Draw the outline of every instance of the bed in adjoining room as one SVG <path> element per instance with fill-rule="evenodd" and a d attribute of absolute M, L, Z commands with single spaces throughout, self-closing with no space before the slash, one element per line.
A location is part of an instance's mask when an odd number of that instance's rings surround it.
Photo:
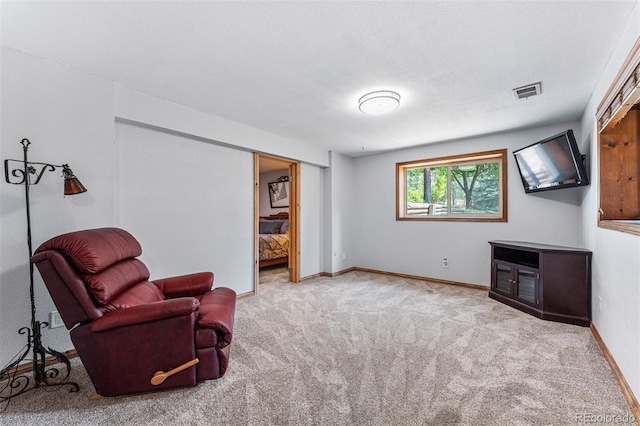
<path fill-rule="evenodd" d="M 289 247 L 289 228 L 288 213 L 284 212 L 264 217 L 260 217 L 259 224 L 259 266 L 263 267 L 288 263 Z"/>

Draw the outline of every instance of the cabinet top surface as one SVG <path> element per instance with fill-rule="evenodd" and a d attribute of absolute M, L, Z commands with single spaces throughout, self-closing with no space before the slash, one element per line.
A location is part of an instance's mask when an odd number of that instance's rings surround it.
<path fill-rule="evenodd" d="M 530 242 L 497 240 L 488 242 L 493 246 L 497 246 L 514 248 L 519 249 L 528 249 L 538 251 L 550 251 L 573 252 L 579 252 L 591 254 L 591 251 L 583 248 L 569 247 Z"/>

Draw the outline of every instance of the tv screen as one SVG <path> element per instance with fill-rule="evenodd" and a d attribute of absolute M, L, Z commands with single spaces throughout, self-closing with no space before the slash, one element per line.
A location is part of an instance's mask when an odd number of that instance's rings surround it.
<path fill-rule="evenodd" d="M 582 156 L 578 149 L 572 129 L 564 132 L 515 151 L 514 154 L 526 193 L 559 189 L 570 187 L 585 186 L 589 184 L 588 178 Z"/>

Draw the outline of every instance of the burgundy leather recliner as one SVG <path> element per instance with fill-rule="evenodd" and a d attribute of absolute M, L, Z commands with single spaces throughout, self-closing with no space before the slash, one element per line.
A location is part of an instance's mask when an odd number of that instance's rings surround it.
<path fill-rule="evenodd" d="M 103 396 L 114 396 L 190 385 L 223 376 L 227 368 L 234 321 L 236 294 L 233 290 L 220 287 L 212 290 L 213 273 L 205 272 L 151 281 L 148 269 L 137 257 L 142 253 L 141 246 L 131 234 L 119 228 L 100 228 L 69 233 L 55 237 L 41 245 L 32 257 L 70 334 L 75 348 L 93 383 L 97 393 Z M 164 372 L 170 373 L 165 379 Z"/>

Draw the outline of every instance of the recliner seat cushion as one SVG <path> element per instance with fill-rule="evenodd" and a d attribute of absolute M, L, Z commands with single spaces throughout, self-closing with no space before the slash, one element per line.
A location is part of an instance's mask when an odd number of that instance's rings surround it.
<path fill-rule="evenodd" d="M 156 286 L 147 281 L 143 281 L 136 284 L 119 295 L 110 302 L 103 305 L 103 312 L 105 312 L 137 306 L 155 302 L 165 300 L 164 296 Z"/>

